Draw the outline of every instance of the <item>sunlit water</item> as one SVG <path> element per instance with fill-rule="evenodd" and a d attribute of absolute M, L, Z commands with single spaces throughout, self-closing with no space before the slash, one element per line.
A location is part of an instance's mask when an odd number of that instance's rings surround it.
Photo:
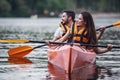
<path fill-rule="evenodd" d="M 38 48 L 34 50 L 23 58 L 22 59 L 14 58 L 10 58 L 7 53 L 7 52 L 9 49 L 10 48 L 17 47 L 21 45 L 37 46 L 42 44 L 36 43 L 29 43 L 11 44 L 13 43 L 6 44 L 0 43 L 0 80 L 82 80 L 84 79 L 79 78 L 88 74 L 85 73 L 89 73 L 89 68 L 84 68 L 86 69 L 81 68 L 81 74 L 78 75 L 78 73 L 75 77 L 71 77 L 75 75 L 73 74 L 72 76 L 66 75 L 66 76 L 60 71 L 56 74 L 59 75 L 59 74 L 61 75 L 55 78 L 49 74 L 49 70 L 50 72 L 48 65 L 47 53 L 48 47 L 46 46 L 39 48 Z M 59 18 L 41 18 L 37 19 L 23 18 L 0 18 L 0 39 L 26 39 L 39 41 L 42 40 L 51 39 L 53 36 L 53 34 L 57 27 L 60 20 Z M 97 55 L 96 60 L 96 73 L 97 77 L 93 80 L 120 80 L 119 75 L 120 77 L 120 49 L 112 49 L 112 51 L 108 52 L 103 54 Z M 102 37 L 99 41 L 100 44 L 104 45 L 109 43 L 118 46 L 120 46 L 120 28 L 114 27 L 111 28 L 106 30 Z M 119 18 L 94 18 L 96 29 L 99 28 L 100 25 L 104 25 L 104 26 L 113 24 L 115 22 L 119 20 L 120 20 Z M 84 80 L 86 80 L 85 77 Z"/>

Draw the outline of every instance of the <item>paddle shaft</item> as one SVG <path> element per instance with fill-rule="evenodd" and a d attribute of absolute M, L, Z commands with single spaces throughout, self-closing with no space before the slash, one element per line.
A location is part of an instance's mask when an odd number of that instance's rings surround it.
<path fill-rule="evenodd" d="M 106 26 L 105 28 L 109 28 L 115 26 L 120 26 L 120 20 L 111 25 Z M 96 30 L 96 31 L 100 30 L 100 28 Z"/>
<path fill-rule="evenodd" d="M 32 49 L 34 49 L 39 48 L 45 46 L 46 46 L 46 44 L 42 44 L 44 45 L 37 46 Z"/>
<path fill-rule="evenodd" d="M 11 49 L 8 51 L 8 55 L 11 57 L 23 57 L 28 54 L 33 50 L 37 48 L 39 48 L 45 46 L 46 44 L 38 46 L 35 47 L 27 46 L 20 46 L 16 48 Z M 99 45 L 85 44 L 79 44 L 75 46 L 81 46 L 79 47 L 84 46 L 97 47 L 106 47 L 108 46 Z M 65 43 L 55 42 L 51 42 L 49 43 L 60 45 L 69 45 L 73 46 L 75 44 L 71 43 Z M 113 46 L 113 48 L 120 48 L 120 47 L 116 46 Z M 44 43 L 46 42 L 42 42 L 40 43 Z"/>
<path fill-rule="evenodd" d="M 45 41 L 33 41 L 25 39 L 20 39 L 22 40 L 0 40 L 1 43 L 9 43 L 7 42 L 16 43 L 22 42 L 29 43 L 27 42 L 36 43 L 45 43 Z M 113 25 L 108 25 L 110 26 L 106 26 L 105 28 L 109 28 L 115 26 Z M 99 29 L 101 28 L 97 29 L 95 30 L 97 31 L 101 30 Z M 52 43 L 52 42 L 51 41 L 51 43 Z M 54 42 L 54 44 L 55 44 L 55 43 Z"/>
<path fill-rule="evenodd" d="M 106 26 L 105 28 L 109 28 L 115 26 L 113 25 L 108 25 L 110 26 Z M 97 31 L 101 30 L 100 29 L 100 28 L 96 30 Z"/>
<path fill-rule="evenodd" d="M 11 43 L 9 42 L 14 43 L 18 43 L 22 42 L 26 43 L 30 42 L 35 43 L 39 43 L 39 41 L 32 41 L 24 39 L 18 40 L 13 40 L 15 39 L 11 40 L 0 40 L 1 43 Z M 120 26 L 120 20 L 111 25 L 105 27 L 105 28 L 109 28 L 115 26 Z M 100 30 L 100 28 L 98 29 L 96 29 L 96 31 Z M 40 43 L 41 43 L 41 42 L 40 41 Z"/>
<path fill-rule="evenodd" d="M 81 44 L 77 46 L 83 46 L 96 47 L 105 47 L 106 49 L 107 45 L 100 45 L 88 44 Z M 73 45 L 73 43 L 67 43 L 55 42 L 50 42 L 50 44 L 63 45 L 68 44 L 69 45 Z M 47 43 L 44 41 L 32 41 L 36 43 L 36 42 L 39 43 Z M 112 46 L 112 48 L 120 48 L 120 46 Z M 34 47 L 37 48 L 38 48 L 42 46 L 41 44 L 40 46 Z M 45 45 L 44 44 L 44 46 L 45 46 Z"/>
<path fill-rule="evenodd" d="M 96 47 L 101 47 L 106 48 L 108 46 L 106 45 L 98 45 L 86 44 L 82 44 L 79 46 L 83 46 Z M 112 46 L 112 48 L 120 48 L 120 46 Z"/>

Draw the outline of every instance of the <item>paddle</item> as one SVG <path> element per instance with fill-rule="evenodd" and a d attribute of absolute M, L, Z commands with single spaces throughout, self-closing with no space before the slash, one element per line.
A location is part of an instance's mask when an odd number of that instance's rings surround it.
<path fill-rule="evenodd" d="M 30 41 L 26 39 L 10 39 L 6 40 L 0 40 L 1 43 L 20 43 L 20 42 L 22 43 L 25 42 L 23 43 L 27 42 L 25 43 L 30 42 L 36 42 L 37 44 L 37 41 Z"/>
<path fill-rule="evenodd" d="M 1 43 L 21 43 L 19 42 L 24 43 L 30 42 L 35 43 L 41 43 L 41 41 L 33 41 L 25 39 L 15 39 L 11 40 L 0 40 Z M 118 21 L 117 21 L 111 25 L 105 27 L 105 28 L 116 27 L 120 27 L 120 20 Z M 100 28 L 96 30 L 96 31 L 100 30 Z"/>
<path fill-rule="evenodd" d="M 11 39 L 7 40 L 0 40 L 1 43 L 27 43 L 29 42 L 34 43 L 46 43 L 43 41 L 33 41 L 25 39 Z"/>
<path fill-rule="evenodd" d="M 8 51 L 8 55 L 11 57 L 23 57 L 29 53 L 33 50 L 37 48 L 39 48 L 47 45 L 44 45 L 46 44 L 38 46 L 37 47 L 27 46 L 21 46 L 14 48 L 13 48 Z"/>
<path fill-rule="evenodd" d="M 11 57 L 23 57 L 28 54 L 33 50 L 37 48 L 39 48 L 46 45 L 41 45 L 39 46 L 34 47 L 28 46 L 22 46 L 15 48 L 13 48 L 8 51 L 8 55 Z M 104 45 L 98 45 L 86 44 L 82 44 L 77 46 L 85 46 L 98 47 L 108 47 Z M 66 43 L 54 42 L 50 42 L 51 44 L 55 44 L 64 45 L 65 44 L 72 45 L 74 44 Z M 113 46 L 113 48 L 120 48 L 120 46 Z M 45 42 L 44 41 L 44 43 L 45 43 Z"/>
<path fill-rule="evenodd" d="M 119 27 L 120 29 L 120 20 L 118 21 L 117 21 L 111 25 L 104 27 L 106 28 L 115 27 Z M 101 30 L 100 29 L 100 28 L 96 30 L 97 31 Z"/>

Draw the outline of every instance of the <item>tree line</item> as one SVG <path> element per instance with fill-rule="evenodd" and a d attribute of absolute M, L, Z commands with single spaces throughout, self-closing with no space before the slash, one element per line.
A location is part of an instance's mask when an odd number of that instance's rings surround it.
<path fill-rule="evenodd" d="M 36 14 L 42 17 L 43 16 L 58 16 L 58 15 L 61 11 L 66 9 L 73 10 L 77 12 L 79 12 L 83 10 L 85 10 L 93 12 L 109 12 L 107 13 L 112 12 L 119 13 L 120 11 L 120 0 L 0 0 L 0 17 L 30 17 L 28 16 Z"/>

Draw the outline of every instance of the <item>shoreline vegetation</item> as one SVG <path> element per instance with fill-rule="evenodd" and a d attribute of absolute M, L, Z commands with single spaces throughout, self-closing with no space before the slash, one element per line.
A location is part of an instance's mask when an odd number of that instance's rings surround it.
<path fill-rule="evenodd" d="M 91 13 L 94 18 L 120 18 L 120 13 Z M 42 18 L 52 18 L 57 17 L 55 18 L 59 17 L 59 15 L 57 16 L 40 16 L 36 14 L 35 15 L 31 15 L 28 17 L 0 17 L 1 18 L 29 18 L 29 17 L 33 19 Z M 78 14 L 80 13 L 76 13 L 76 17 Z"/>
<path fill-rule="evenodd" d="M 92 16 L 97 18 L 101 17 L 102 19 L 103 17 L 108 18 L 110 17 L 111 19 L 111 17 L 116 18 L 120 18 L 120 13 L 92 13 Z"/>
<path fill-rule="evenodd" d="M 94 18 L 120 18 L 120 13 L 91 13 Z M 32 15 L 29 17 L 34 19 L 35 17 L 35 19 L 38 18 L 43 18 L 46 17 L 44 18 L 49 17 L 47 18 L 51 17 L 50 18 L 58 17 L 62 14 L 60 14 L 57 16 L 39 16 L 35 14 L 36 15 Z M 80 15 L 78 14 L 80 13 L 76 13 L 76 16 Z"/>
<path fill-rule="evenodd" d="M 59 17 L 59 14 L 64 10 L 72 10 L 76 12 L 76 13 L 80 13 L 82 11 L 87 11 L 91 13 L 105 13 L 108 15 L 102 14 L 104 15 L 100 17 L 104 17 L 105 16 L 110 17 L 108 16 L 113 17 L 120 17 L 112 14 L 111 13 L 120 13 L 120 7 L 119 9 L 120 4 L 120 0 L 108 0 L 110 1 L 104 0 L 86 0 L 88 1 L 84 0 L 0 0 L 0 17 L 1 17 L 5 18 L 4 17 L 8 18 L 11 17 L 16 18 L 16 17 L 20 18 L 22 17 L 27 18 L 31 17 L 33 18 L 50 17 Z M 99 15 L 97 14 L 97 16 L 101 16 Z M 110 12 L 110 15 L 107 14 L 109 14 Z"/>
<path fill-rule="evenodd" d="M 94 18 L 120 18 L 120 13 L 91 13 Z M 76 13 L 76 16 L 80 14 L 78 13 Z"/>

